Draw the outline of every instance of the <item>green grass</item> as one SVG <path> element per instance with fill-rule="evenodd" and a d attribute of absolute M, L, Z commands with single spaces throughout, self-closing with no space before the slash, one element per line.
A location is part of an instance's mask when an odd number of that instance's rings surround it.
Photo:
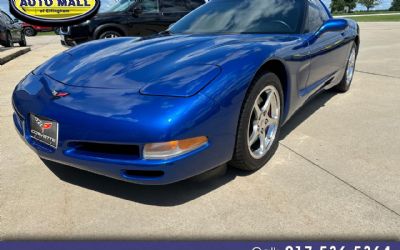
<path fill-rule="evenodd" d="M 400 14 L 398 15 L 393 15 L 375 16 L 368 16 L 350 17 L 350 16 L 346 18 L 352 19 L 358 22 L 400 22 Z"/>
<path fill-rule="evenodd" d="M 38 31 L 37 36 L 46 36 L 51 35 L 55 35 L 57 34 L 53 31 L 49 31 L 51 32 L 39 32 Z"/>
<path fill-rule="evenodd" d="M 351 13 L 344 13 L 336 12 L 338 13 L 333 13 L 333 15 L 344 16 L 358 15 L 371 14 L 386 14 L 395 13 L 399 13 L 400 11 L 393 11 L 381 10 L 377 10 L 375 11 L 355 11 Z"/>

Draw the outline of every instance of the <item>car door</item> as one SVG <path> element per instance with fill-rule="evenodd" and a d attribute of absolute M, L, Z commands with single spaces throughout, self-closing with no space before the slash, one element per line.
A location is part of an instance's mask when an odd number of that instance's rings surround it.
<path fill-rule="evenodd" d="M 190 12 L 189 8 L 187 5 L 186 1 L 182 0 L 159 0 L 160 2 L 160 6 L 161 18 L 163 22 L 166 26 L 167 27 L 174 23 Z"/>
<path fill-rule="evenodd" d="M 21 41 L 23 29 L 22 30 L 22 26 L 18 21 L 14 20 L 11 20 L 12 24 L 11 23 L 12 27 L 12 28 L 14 32 L 14 40 L 17 41 Z"/>
<path fill-rule="evenodd" d="M 146 36 L 158 33 L 166 29 L 165 25 L 161 22 L 160 17 L 159 4 L 158 0 L 140 0 L 135 3 L 129 12 L 127 12 L 126 20 L 127 24 L 126 24 L 128 32 L 130 36 Z"/>
<path fill-rule="evenodd" d="M 20 29 L 19 28 L 19 24 L 14 22 L 11 18 L 11 17 L 4 13 L 3 17 L 8 30 L 9 30 L 13 41 L 19 41 L 21 37 Z"/>
<path fill-rule="evenodd" d="M 311 69 L 307 86 L 315 85 L 315 88 L 308 88 L 312 91 L 318 89 L 317 87 L 329 80 L 339 71 L 343 55 L 343 51 L 336 46 L 344 40 L 342 32 L 327 32 L 319 36 L 316 40 L 311 39 L 309 44 L 311 61 Z M 319 0 L 308 0 L 308 9 L 306 31 L 311 38 L 321 27 L 324 23 L 331 18 L 325 8 Z"/>

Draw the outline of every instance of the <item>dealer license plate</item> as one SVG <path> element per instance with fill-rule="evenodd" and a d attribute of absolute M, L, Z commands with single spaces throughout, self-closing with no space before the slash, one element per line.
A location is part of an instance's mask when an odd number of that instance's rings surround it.
<path fill-rule="evenodd" d="M 57 148 L 58 142 L 58 130 L 59 126 L 58 123 L 49 119 L 41 117 L 31 114 L 30 117 L 30 136 L 34 139 L 41 142 L 54 148 Z"/>

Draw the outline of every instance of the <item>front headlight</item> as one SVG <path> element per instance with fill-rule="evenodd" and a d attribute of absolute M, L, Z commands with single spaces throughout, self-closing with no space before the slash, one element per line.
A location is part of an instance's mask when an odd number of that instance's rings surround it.
<path fill-rule="evenodd" d="M 90 23 L 90 20 L 87 20 L 83 22 L 72 26 L 74 26 L 74 27 L 86 25 Z"/>
<path fill-rule="evenodd" d="M 204 136 L 189 139 L 172 141 L 168 142 L 146 144 L 144 148 L 143 155 L 144 159 L 168 159 L 174 157 L 179 156 L 197 149 L 204 145 L 208 143 L 208 138 Z"/>

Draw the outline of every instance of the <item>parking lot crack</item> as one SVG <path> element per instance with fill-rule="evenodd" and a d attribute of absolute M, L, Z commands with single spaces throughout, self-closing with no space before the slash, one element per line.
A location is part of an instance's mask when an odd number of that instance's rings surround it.
<path fill-rule="evenodd" d="M 368 194 L 361 190 L 356 187 L 350 183 L 343 179 L 311 160 L 299 153 L 294 150 L 281 142 L 279 144 L 281 145 L 290 151 L 308 162 L 314 166 L 325 172 L 338 180 L 356 191 L 364 196 L 370 200 L 371 200 L 390 212 L 394 214 L 399 217 L 400 217 L 400 213 L 397 212 Z"/>
<path fill-rule="evenodd" d="M 400 79 L 400 77 L 396 76 L 394 76 L 383 74 L 376 73 L 364 71 L 356 70 L 356 72 L 367 74 L 378 76 L 387 77 L 398 79 Z"/>

